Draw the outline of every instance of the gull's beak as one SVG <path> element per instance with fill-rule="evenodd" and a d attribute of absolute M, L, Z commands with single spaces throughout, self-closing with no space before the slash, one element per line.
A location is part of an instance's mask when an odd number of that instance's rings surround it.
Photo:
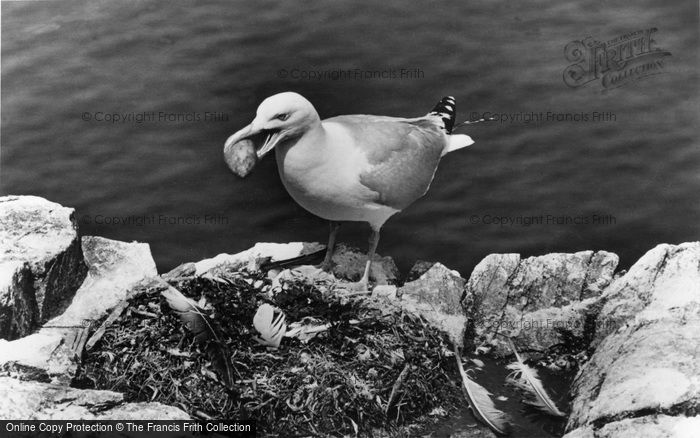
<path fill-rule="evenodd" d="M 274 148 L 279 142 L 282 137 L 280 130 L 275 132 L 271 131 L 268 132 L 263 145 L 257 152 L 258 159 L 260 159 Z"/>
<path fill-rule="evenodd" d="M 234 144 L 253 135 L 253 127 L 252 129 L 253 124 L 252 123 L 240 130 L 235 133 L 228 138 L 225 143 L 225 147 L 228 148 L 229 146 Z"/>
<path fill-rule="evenodd" d="M 260 159 L 275 147 L 282 137 L 281 132 L 268 131 L 255 127 L 255 120 L 252 123 L 233 134 L 226 140 L 225 147 L 228 147 L 242 140 L 261 134 L 266 134 L 263 145 L 257 151 L 257 158 Z"/>

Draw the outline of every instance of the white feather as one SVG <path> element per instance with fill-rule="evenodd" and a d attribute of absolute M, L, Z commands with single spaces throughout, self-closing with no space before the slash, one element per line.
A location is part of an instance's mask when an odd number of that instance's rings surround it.
<path fill-rule="evenodd" d="M 537 408 L 550 415 L 561 417 L 567 416 L 558 409 L 554 402 L 545 390 L 536 370 L 528 366 L 523 362 L 512 341 L 509 338 L 509 344 L 517 360 L 506 367 L 513 371 L 508 377 L 508 382 L 526 392 L 530 396 L 531 400 L 524 400 L 524 402 Z"/>
<path fill-rule="evenodd" d="M 254 326 L 261 336 L 261 339 L 257 339 L 261 344 L 276 348 L 278 348 L 282 339 L 286 332 L 285 314 L 278 310 L 278 314 L 276 318 L 274 316 L 275 312 L 275 308 L 269 304 L 263 303 L 258 309 L 253 319 Z"/>
<path fill-rule="evenodd" d="M 472 410 L 476 418 L 484 423 L 495 432 L 504 436 L 509 433 L 510 426 L 505 413 L 497 409 L 490 397 L 491 393 L 482 386 L 469 378 L 463 367 L 461 360 L 461 354 L 455 345 L 454 350 L 458 368 L 462 379 L 463 386 L 466 392 L 467 399 Z"/>

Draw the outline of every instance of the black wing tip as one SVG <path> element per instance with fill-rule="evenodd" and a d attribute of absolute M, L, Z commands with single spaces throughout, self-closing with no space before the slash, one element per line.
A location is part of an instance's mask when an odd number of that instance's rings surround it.
<path fill-rule="evenodd" d="M 456 102 L 454 96 L 444 96 L 438 103 L 429 114 L 438 116 L 442 118 L 446 132 L 450 134 L 454 125 L 456 116 Z"/>

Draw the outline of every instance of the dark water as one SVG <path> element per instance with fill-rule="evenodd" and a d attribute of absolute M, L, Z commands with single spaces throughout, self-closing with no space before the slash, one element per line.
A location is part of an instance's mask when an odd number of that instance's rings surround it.
<path fill-rule="evenodd" d="M 273 157 L 268 157 L 246 181 L 229 173 L 221 157 L 225 138 L 249 122 L 263 97 L 290 89 L 309 97 L 323 117 L 352 113 L 412 116 L 426 113 L 442 95 L 455 94 L 462 119 L 474 112 L 572 113 L 611 112 L 617 120 L 608 122 L 488 123 L 464 129 L 477 141 L 470 149 L 451 154 L 442 162 L 429 194 L 386 224 L 378 251 L 396 258 L 405 271 L 416 259 L 439 260 L 467 275 L 479 259 L 492 252 L 517 252 L 528 255 L 589 249 L 612 249 L 628 265 L 656 243 L 697 239 L 700 231 L 698 119 L 698 3 L 647 0 L 632 6 L 622 2 L 382 2 L 184 2 L 132 1 L 2 2 L 2 193 L 39 195 L 77 209 L 84 233 L 149 242 L 160 270 L 223 252 L 238 252 L 259 241 L 326 241 L 327 225 L 295 205 L 280 183 Z M 589 36 L 605 41 L 627 32 L 656 27 L 656 45 L 672 53 L 664 73 L 603 93 L 600 80 L 574 90 L 563 84 L 564 46 L 571 41 Z M 421 70 L 417 79 L 306 80 L 278 77 L 278 70 L 389 69 Z M 485 225 L 494 216 L 528 216 L 611 217 L 597 224 Z M 156 111 L 156 121 L 114 123 L 81 120 L 82 113 L 138 113 Z M 347 225 L 339 238 L 364 249 L 368 232 L 365 224 Z M 157 121 L 158 111 L 201 120 Z M 222 113 L 228 121 L 204 120 L 205 112 Z M 105 224 L 112 216 L 127 223 Z"/>
<path fill-rule="evenodd" d="M 524 393 L 506 382 L 510 371 L 506 367 L 511 361 L 490 359 L 481 355 L 478 359 L 484 364 L 483 369 L 466 360 L 465 366 L 470 376 L 475 382 L 488 390 L 492 395 L 492 400 L 496 408 L 506 413 L 511 427 L 510 436 L 517 438 L 541 438 L 563 436 L 567 419 L 549 416 L 523 403 Z M 537 373 L 549 396 L 559 409 L 568 412 L 569 399 L 567 395 L 569 387 L 575 375 L 574 370 L 553 372 L 545 368 L 537 367 Z M 444 419 L 432 434 L 436 437 L 447 436 L 456 433 L 460 436 L 475 437 L 492 435 L 480 433 L 483 427 L 474 417 L 465 402 L 464 410 L 460 416 Z"/>
<path fill-rule="evenodd" d="M 378 252 L 393 256 L 405 271 L 416 259 L 439 260 L 467 276 L 475 264 L 490 252 L 513 252 L 534 255 L 555 251 L 605 249 L 617 252 L 627 266 L 657 243 L 696 240 L 700 232 L 698 120 L 698 2 L 638 1 L 588 1 L 574 2 L 398 2 L 282 2 L 88 1 L 2 3 L 2 194 L 36 194 L 77 209 L 83 233 L 150 243 L 160 270 L 220 253 L 240 251 L 259 241 L 326 241 L 327 225 L 296 206 L 281 186 L 273 158 L 266 159 L 246 181 L 230 174 L 222 159 L 223 140 L 252 119 L 258 102 L 272 93 L 293 89 L 312 100 L 322 117 L 353 113 L 414 116 L 427 112 L 442 95 L 455 94 L 463 120 L 473 112 L 536 113 L 612 113 L 614 121 L 551 121 L 478 124 L 465 129 L 477 144 L 446 157 L 428 195 L 386 224 Z M 563 83 L 564 47 L 571 41 L 591 36 L 604 42 L 629 32 L 657 27 L 656 46 L 672 52 L 663 73 L 604 93 L 599 80 L 574 90 Z M 280 77 L 279 71 L 354 69 L 376 71 L 389 69 L 419 71 L 413 79 L 301 79 Z M 494 217 L 569 217 L 583 224 L 534 223 L 500 226 L 491 223 Z M 145 113 L 155 112 L 153 121 L 119 123 L 95 121 L 99 113 Z M 341 233 L 341 240 L 364 247 L 368 230 L 365 225 L 349 225 Z M 180 120 L 158 120 L 161 112 Z"/>

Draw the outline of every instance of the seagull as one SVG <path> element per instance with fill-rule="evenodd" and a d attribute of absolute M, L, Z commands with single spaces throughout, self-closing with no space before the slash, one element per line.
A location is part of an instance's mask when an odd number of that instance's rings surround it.
<path fill-rule="evenodd" d="M 455 100 L 452 96 L 445 97 L 425 116 L 414 118 L 404 118 L 368 115 L 344 115 L 321 120 L 313 105 L 301 95 L 293 92 L 283 92 L 267 98 L 258 106 L 254 121 L 226 139 L 226 147 L 261 134 L 265 137 L 264 143 L 256 152 L 258 161 L 274 148 L 281 181 L 292 198 L 300 205 L 313 214 L 330 221 L 330 232 L 325 258 L 320 267 L 329 271 L 340 222 L 351 221 L 367 222 L 371 228 L 367 258 L 363 276 L 352 289 L 368 291 L 372 261 L 378 244 L 381 228 L 390 217 L 408 207 L 428 191 L 441 157 L 448 153 L 472 145 L 473 141 L 467 134 L 452 135 L 455 119 Z"/>

